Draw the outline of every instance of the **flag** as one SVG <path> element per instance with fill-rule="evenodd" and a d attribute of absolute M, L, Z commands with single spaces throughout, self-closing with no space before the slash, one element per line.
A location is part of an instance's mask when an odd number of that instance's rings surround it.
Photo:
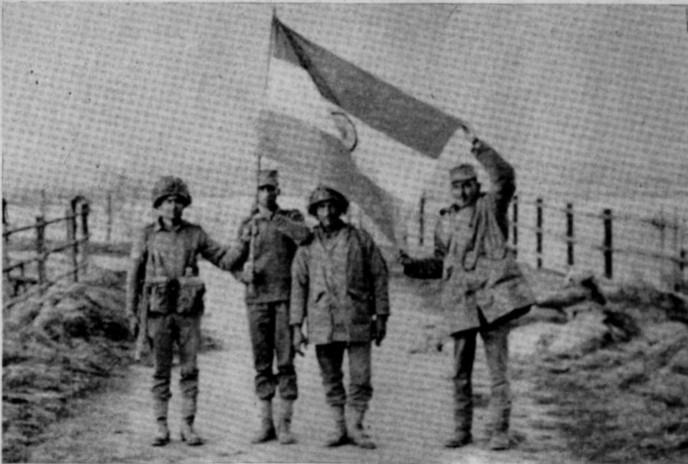
<path fill-rule="evenodd" d="M 266 92 L 267 104 L 260 117 L 258 127 L 258 152 L 262 155 L 278 161 L 284 170 L 300 176 L 302 184 L 312 190 L 320 182 L 340 191 L 358 205 L 392 243 L 396 241 L 394 229 L 396 208 L 394 197 L 363 172 L 354 157 L 361 147 L 375 146 L 375 137 L 388 137 L 432 159 L 439 157 L 450 138 L 461 124 L 459 120 L 415 98 L 308 40 L 286 26 L 274 17 L 272 23 L 271 52 Z M 360 141 L 361 134 L 365 134 L 366 139 Z"/>

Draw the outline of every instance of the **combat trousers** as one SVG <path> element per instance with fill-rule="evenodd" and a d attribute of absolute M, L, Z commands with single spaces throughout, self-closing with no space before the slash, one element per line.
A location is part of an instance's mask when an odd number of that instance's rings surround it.
<path fill-rule="evenodd" d="M 371 342 L 356 343 L 334 342 L 327 344 L 316 345 L 315 350 L 321 373 L 327 404 L 331 406 L 344 406 L 347 402 L 347 394 L 343 384 L 343 375 L 342 368 L 344 352 L 348 352 L 350 384 L 348 402 L 351 408 L 358 411 L 366 411 L 373 392 L 371 381 Z"/>
<path fill-rule="evenodd" d="M 278 387 L 281 399 L 295 400 L 298 395 L 296 371 L 294 365 L 294 351 L 291 340 L 291 333 L 289 325 L 289 310 L 288 303 L 283 301 L 276 302 L 247 304 L 250 337 L 252 345 L 255 371 L 255 388 L 256 394 L 260 400 L 272 400 Z M 273 361 L 276 357 L 277 375 L 273 373 Z"/>
<path fill-rule="evenodd" d="M 174 314 L 166 315 L 151 315 L 148 319 L 148 333 L 152 343 L 152 349 L 154 361 L 154 368 L 152 392 L 154 401 L 167 402 L 172 396 L 170 389 L 171 372 L 173 359 L 173 347 L 176 342 L 179 348 L 180 374 L 180 389 L 182 397 L 182 417 L 187 418 L 195 415 L 198 392 L 198 378 L 197 357 L 200 346 L 201 336 L 201 315 L 193 316 Z"/>
<path fill-rule="evenodd" d="M 454 341 L 454 410 L 456 429 L 470 433 L 473 413 L 472 382 L 472 372 L 474 363 L 476 347 L 476 335 L 479 333 L 484 343 L 487 364 L 489 372 L 491 393 L 489 405 L 489 423 L 492 431 L 504 431 L 508 430 L 511 405 L 510 387 L 507 375 L 508 351 L 508 336 L 511 326 L 509 322 L 492 326 L 484 325 L 477 329 L 459 332 L 452 334 Z"/>

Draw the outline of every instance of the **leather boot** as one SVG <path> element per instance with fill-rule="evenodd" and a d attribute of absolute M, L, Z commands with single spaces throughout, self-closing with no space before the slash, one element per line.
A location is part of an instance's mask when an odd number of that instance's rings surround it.
<path fill-rule="evenodd" d="M 170 439 L 169 429 L 167 423 L 168 402 L 156 400 L 154 403 L 154 413 L 157 425 L 157 430 L 151 443 L 152 446 L 164 446 L 169 443 Z"/>
<path fill-rule="evenodd" d="M 352 425 L 350 428 L 350 437 L 354 444 L 361 448 L 368 449 L 374 449 L 377 447 L 370 437 L 366 432 L 363 423 L 365 411 L 361 409 L 354 409 L 352 416 Z"/>
<path fill-rule="evenodd" d="M 261 423 L 260 428 L 250 443 L 257 444 L 276 439 L 276 433 L 273 421 L 272 406 L 272 400 L 260 400 L 260 419 Z"/>
<path fill-rule="evenodd" d="M 462 447 L 472 442 L 472 437 L 471 432 L 473 411 L 472 410 L 472 404 L 470 404 L 464 408 L 457 408 L 454 413 L 454 419 L 455 425 L 453 435 L 443 444 L 447 448 L 457 448 Z"/>
<path fill-rule="evenodd" d="M 462 447 L 471 443 L 472 441 L 472 436 L 470 431 L 460 430 L 456 430 L 454 433 L 443 445 L 447 448 L 457 448 Z"/>
<path fill-rule="evenodd" d="M 326 447 L 335 447 L 343 445 L 349 442 L 349 439 L 347 434 L 345 414 L 344 406 L 332 406 L 331 409 L 334 421 L 334 429 L 328 436 L 325 443 Z"/>
<path fill-rule="evenodd" d="M 281 403 L 281 410 L 277 428 L 277 435 L 280 444 L 284 445 L 296 443 L 296 439 L 291 432 L 291 424 L 293 413 L 293 405 L 294 401 L 283 399 Z"/>
<path fill-rule="evenodd" d="M 511 444 L 508 432 L 509 428 L 510 408 L 507 407 L 498 412 L 494 413 L 492 424 L 492 432 L 488 447 L 491 450 L 505 450 L 509 448 Z"/>
<path fill-rule="evenodd" d="M 185 442 L 189 446 L 198 446 L 203 444 L 203 440 L 195 431 L 193 427 L 194 416 L 189 416 L 183 420 L 181 430 L 181 441 Z"/>

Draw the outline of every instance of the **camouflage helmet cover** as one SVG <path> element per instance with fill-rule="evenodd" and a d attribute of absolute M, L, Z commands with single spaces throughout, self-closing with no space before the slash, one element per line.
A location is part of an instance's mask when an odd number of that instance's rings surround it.
<path fill-rule="evenodd" d="M 339 192 L 331 188 L 325 186 L 321 184 L 316 187 L 309 197 L 308 206 L 308 213 L 313 216 L 316 216 L 316 209 L 319 204 L 326 201 L 331 201 L 337 206 L 341 214 L 345 214 L 348 209 L 349 203 L 345 196 Z"/>
<path fill-rule="evenodd" d="M 185 207 L 191 204 L 192 199 L 187 186 L 185 182 L 180 178 L 172 176 L 163 176 L 157 180 L 152 190 L 152 197 L 153 207 L 157 208 L 166 197 L 176 195 L 181 199 Z"/>

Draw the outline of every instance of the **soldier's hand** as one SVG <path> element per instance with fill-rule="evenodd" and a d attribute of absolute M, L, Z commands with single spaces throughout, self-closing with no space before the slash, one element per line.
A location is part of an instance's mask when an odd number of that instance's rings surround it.
<path fill-rule="evenodd" d="M 464 121 L 462 121 L 461 127 L 464 133 L 464 135 L 465 139 L 471 143 L 473 143 L 477 137 L 475 133 L 475 132 L 470 124 Z"/>
<path fill-rule="evenodd" d="M 386 336 L 386 326 L 387 318 L 384 316 L 378 316 L 375 322 L 376 326 L 376 331 L 375 342 L 376 346 L 380 346 L 382 342 Z"/>
<path fill-rule="evenodd" d="M 294 351 L 301 356 L 305 356 L 305 348 L 307 347 L 308 341 L 306 337 L 303 334 L 301 327 L 295 324 L 292 328 L 292 340 Z"/>
<path fill-rule="evenodd" d="M 242 271 L 240 280 L 245 284 L 250 284 L 254 282 L 255 273 L 253 264 L 251 261 L 247 261 L 244 265 Z"/>
<path fill-rule="evenodd" d="M 410 265 L 413 261 L 413 260 L 405 251 L 400 249 L 397 257 L 397 261 L 404 267 Z"/>

